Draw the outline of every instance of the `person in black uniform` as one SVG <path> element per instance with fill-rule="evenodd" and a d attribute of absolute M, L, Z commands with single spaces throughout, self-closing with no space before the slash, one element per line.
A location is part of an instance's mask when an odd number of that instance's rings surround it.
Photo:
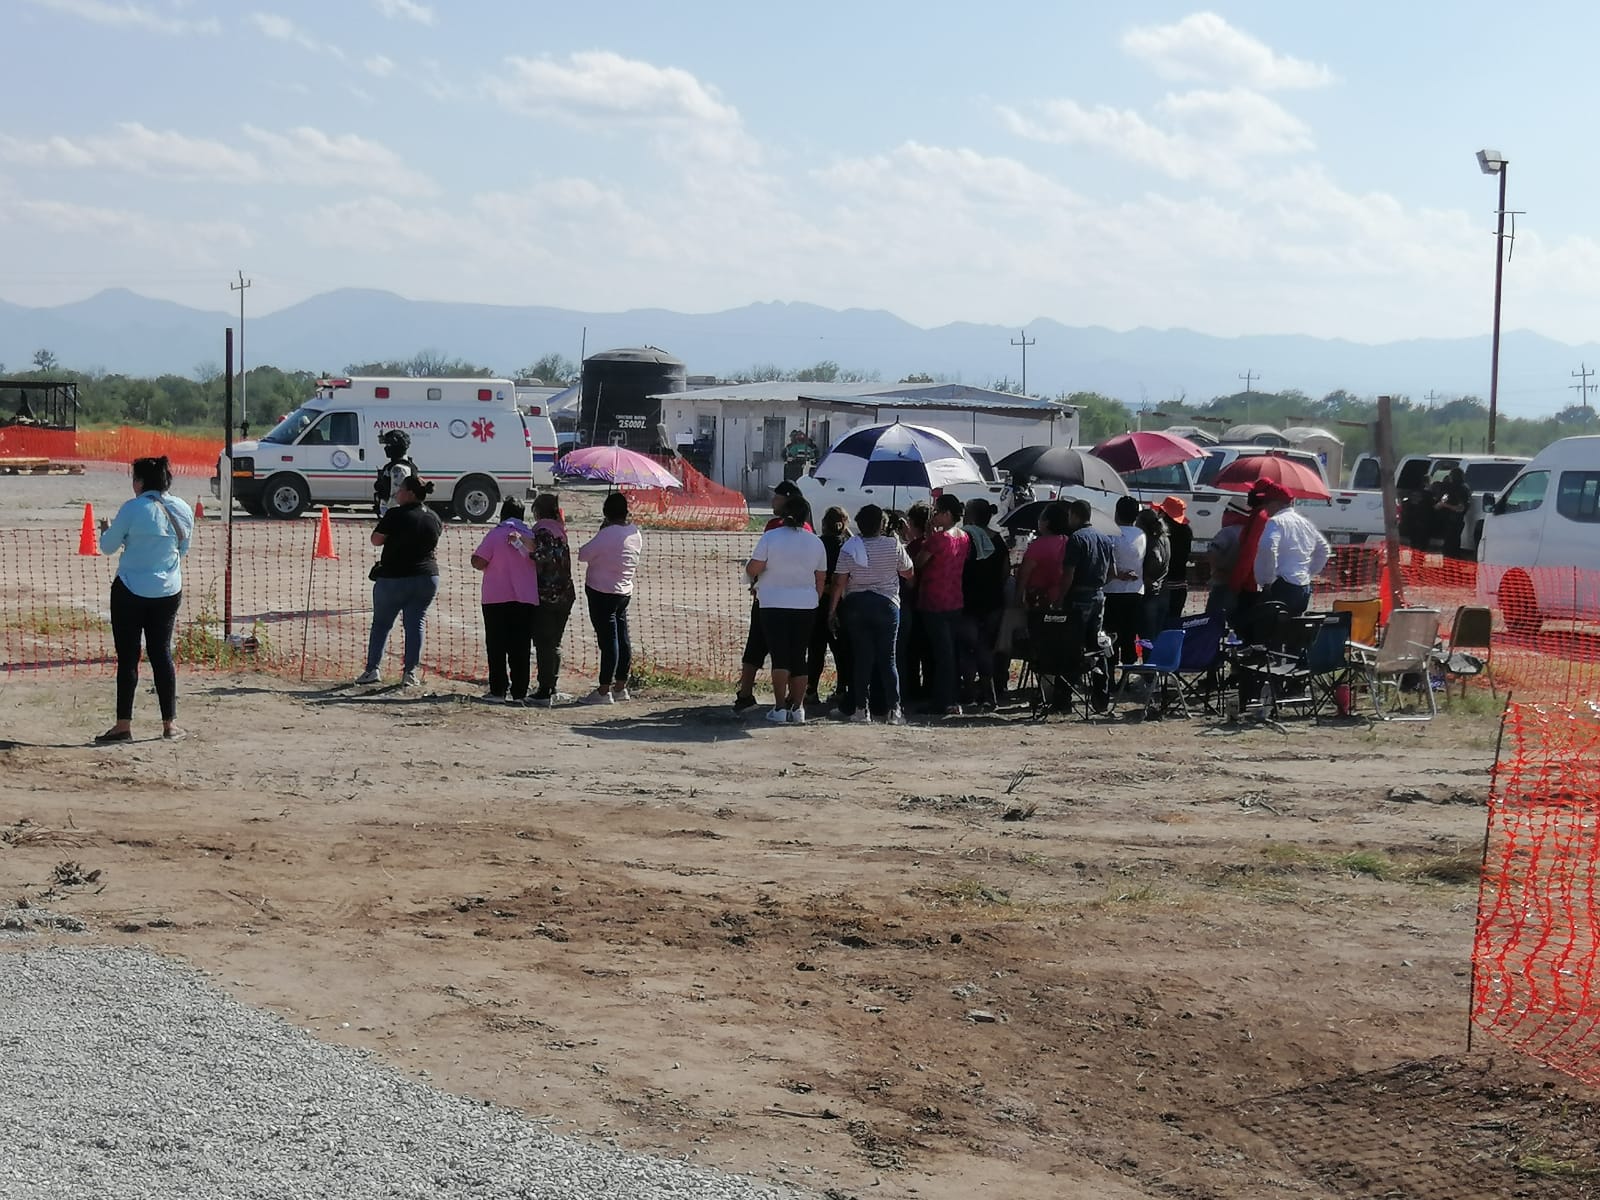
<path fill-rule="evenodd" d="M 378 472 L 374 490 L 374 504 L 376 513 L 380 518 L 386 513 L 400 484 L 408 478 L 418 474 L 418 468 L 409 455 L 410 437 L 406 431 L 397 428 L 385 431 L 378 439 L 385 452 L 387 460 Z"/>
<path fill-rule="evenodd" d="M 1437 535 L 1443 537 L 1445 553 L 1454 557 L 1460 557 L 1462 553 L 1462 540 L 1468 508 L 1471 502 L 1471 493 L 1466 484 L 1463 470 L 1459 467 L 1451 469 L 1439 486 L 1437 499 L 1434 506 L 1434 519 L 1436 523 Z"/>

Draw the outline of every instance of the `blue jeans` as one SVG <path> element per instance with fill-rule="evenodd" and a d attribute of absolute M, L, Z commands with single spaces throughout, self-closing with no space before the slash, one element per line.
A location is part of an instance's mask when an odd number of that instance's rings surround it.
<path fill-rule="evenodd" d="M 613 684 L 626 687 L 631 669 L 631 644 L 627 611 L 632 594 L 604 593 L 585 588 L 590 618 L 598 641 L 600 656 L 598 685 L 601 690 L 609 689 Z"/>
<path fill-rule="evenodd" d="M 852 709 L 863 708 L 888 714 L 901 707 L 896 649 L 900 618 L 899 606 L 885 596 L 870 592 L 859 592 L 848 596 L 842 602 L 842 622 L 850 641 L 853 671 Z"/>
<path fill-rule="evenodd" d="M 419 664 L 422 648 L 426 613 L 438 592 L 439 576 L 419 576 L 380 578 L 373 581 L 373 622 L 369 640 L 366 666 L 368 670 L 378 670 L 389 634 L 397 617 L 402 617 L 404 643 L 403 666 L 406 671 L 415 670 Z"/>
<path fill-rule="evenodd" d="M 957 704 L 956 628 L 961 616 L 960 610 L 937 612 L 922 610 L 917 615 L 926 631 L 929 645 L 932 677 L 930 687 L 931 702 L 937 710 L 947 710 Z"/>

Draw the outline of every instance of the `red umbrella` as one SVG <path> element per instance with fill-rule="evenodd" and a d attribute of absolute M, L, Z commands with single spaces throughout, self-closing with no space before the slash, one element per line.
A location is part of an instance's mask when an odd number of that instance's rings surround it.
<path fill-rule="evenodd" d="M 1217 489 L 1247 492 L 1256 481 L 1264 479 L 1280 484 L 1294 499 L 1330 500 L 1331 492 L 1317 471 L 1299 461 L 1271 454 L 1242 456 L 1221 471 L 1212 482 Z"/>
<path fill-rule="evenodd" d="M 1185 438 L 1163 431 L 1137 431 L 1114 436 L 1093 447 L 1092 454 L 1110 464 L 1119 474 L 1171 465 L 1206 456 L 1206 450 Z"/>

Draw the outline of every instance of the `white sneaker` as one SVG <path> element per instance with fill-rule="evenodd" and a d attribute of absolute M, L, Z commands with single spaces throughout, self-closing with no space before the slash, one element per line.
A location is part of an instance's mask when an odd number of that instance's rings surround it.
<path fill-rule="evenodd" d="M 378 669 L 372 668 L 365 671 L 354 680 L 355 685 L 371 685 L 381 683 L 381 676 Z"/>
<path fill-rule="evenodd" d="M 416 669 L 405 670 L 402 676 L 401 685 L 404 688 L 414 688 L 420 686 L 420 676 Z"/>
<path fill-rule="evenodd" d="M 597 689 L 584 696 L 580 702 L 586 705 L 609 705 L 613 703 L 613 693 L 608 689 Z"/>
<path fill-rule="evenodd" d="M 618 703 L 630 701 L 632 696 L 626 687 L 612 689 L 613 701 Z"/>
<path fill-rule="evenodd" d="M 793 724 L 802 725 L 806 724 L 806 716 L 804 706 L 800 706 L 788 710 L 788 723 Z"/>
<path fill-rule="evenodd" d="M 776 707 L 767 712 L 766 721 L 776 724 L 786 724 L 790 721 L 791 717 L 790 711 L 784 708 Z"/>
<path fill-rule="evenodd" d="M 900 708 L 895 708 L 889 715 L 887 719 L 887 724 L 894 726 L 904 726 L 908 723 L 903 712 Z"/>
<path fill-rule="evenodd" d="M 850 723 L 870 723 L 871 719 L 869 709 L 863 708 L 856 711 L 849 719 Z"/>

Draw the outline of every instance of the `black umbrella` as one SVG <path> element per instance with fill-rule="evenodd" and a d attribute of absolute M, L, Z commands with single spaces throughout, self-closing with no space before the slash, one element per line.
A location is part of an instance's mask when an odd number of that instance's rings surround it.
<path fill-rule="evenodd" d="M 1035 501 L 1020 506 L 1002 518 L 1000 523 L 1012 534 L 1037 531 L 1040 515 L 1047 505 L 1056 501 Z M 1119 527 L 1111 515 L 1091 506 L 1091 516 L 1090 527 L 1113 538 L 1119 534 Z M 1064 529 L 1055 532 L 1065 533 Z"/>
<path fill-rule="evenodd" d="M 1040 446 L 1026 446 L 1007 455 L 994 465 L 997 470 L 1007 471 L 1014 482 L 1020 479 L 1029 479 L 1065 485 L 1073 485 L 1120 495 L 1129 494 L 1126 483 L 1111 466 L 1089 452 L 1068 447 Z"/>

